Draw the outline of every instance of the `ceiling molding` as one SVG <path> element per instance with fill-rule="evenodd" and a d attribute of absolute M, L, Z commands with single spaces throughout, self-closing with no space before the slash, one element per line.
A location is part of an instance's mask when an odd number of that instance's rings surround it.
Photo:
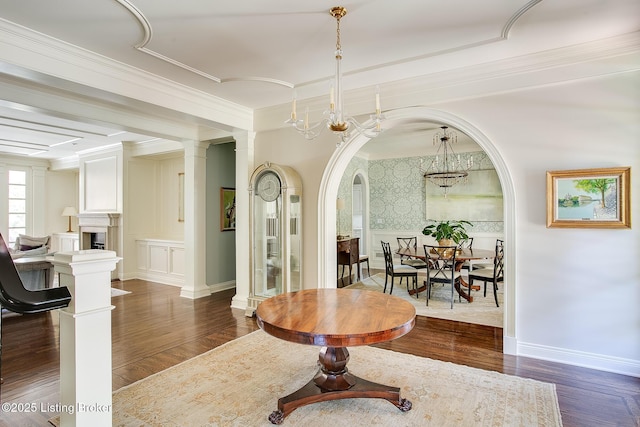
<path fill-rule="evenodd" d="M 217 77 L 160 53 L 147 47 L 152 42 L 153 36 L 153 30 L 150 20 L 136 7 L 128 0 L 114 0 L 130 12 L 140 25 L 143 31 L 143 36 L 141 41 L 132 46 L 139 51 L 217 83 L 240 81 L 253 81 L 279 85 L 290 88 L 301 88 L 318 84 L 326 81 L 328 77 L 317 79 L 296 84 L 277 79 L 257 76 L 233 76 L 226 78 Z M 496 43 L 508 39 L 511 30 L 517 21 L 521 17 L 542 0 L 532 0 L 510 16 L 503 26 L 500 34 L 494 37 L 442 50 L 429 52 L 419 55 L 373 66 L 344 72 L 344 76 L 352 76 L 365 73 L 373 70 L 377 70 L 399 65 L 406 64 L 452 53 L 459 52 L 485 45 Z"/>
<path fill-rule="evenodd" d="M 64 86 L 65 81 L 75 85 L 72 90 L 80 94 L 83 87 L 92 97 L 104 96 L 103 100 L 118 102 L 117 95 L 160 106 L 167 109 L 179 111 L 207 120 L 212 126 L 231 131 L 235 129 L 251 130 L 253 118 L 251 109 L 117 61 L 34 31 L 0 18 L 0 73 L 19 78 L 23 80 L 57 87 Z"/>
<path fill-rule="evenodd" d="M 519 18 L 523 16 L 527 12 L 534 6 L 543 0 L 532 0 L 517 11 L 512 15 L 503 28 L 501 35 L 501 39 L 508 39 L 510 34 L 511 30 Z"/>
<path fill-rule="evenodd" d="M 284 86 L 292 89 L 294 84 L 277 79 L 254 76 L 248 77 L 240 77 L 240 76 L 225 78 L 220 78 L 166 56 L 158 52 L 146 47 L 152 41 L 153 35 L 152 27 L 149 20 L 145 17 L 143 13 L 127 0 L 114 0 L 127 9 L 140 24 L 143 30 L 143 40 L 133 46 L 133 47 L 141 52 L 203 77 L 216 83 L 221 83 L 239 81 L 254 81 Z"/>
<path fill-rule="evenodd" d="M 616 73 L 640 70 L 640 60 L 626 60 L 627 68 L 621 68 L 621 63 L 616 58 L 627 56 L 640 56 L 640 32 L 634 32 L 617 37 L 489 62 L 391 82 L 380 85 L 385 110 L 397 108 L 395 99 L 400 99 L 405 106 L 408 97 L 420 100 L 418 105 L 428 105 L 465 98 L 472 98 L 532 87 L 537 87 L 589 78 L 597 78 Z M 284 122 L 289 116 L 291 107 L 288 103 L 256 110 L 255 115 L 255 131 L 288 127 Z M 371 87 L 345 91 L 349 111 L 355 116 L 366 114 L 371 110 Z M 317 120 L 326 108 L 326 101 L 323 96 L 304 100 L 304 106 L 309 108 L 310 120 Z M 561 68 L 565 69 L 563 73 L 552 72 Z"/>
<path fill-rule="evenodd" d="M 354 76 L 375 70 L 380 70 L 390 68 L 396 66 L 408 64 L 435 58 L 441 56 L 463 52 L 472 49 L 497 43 L 505 41 L 509 38 L 510 32 L 517 21 L 520 18 L 534 6 L 543 0 L 532 0 L 515 12 L 507 21 L 503 26 L 500 34 L 495 37 L 482 40 L 441 50 L 434 51 L 395 61 L 379 64 L 375 66 L 342 72 L 344 77 Z M 294 86 L 297 88 L 314 85 L 325 82 L 329 77 L 327 77 L 305 82 Z"/>

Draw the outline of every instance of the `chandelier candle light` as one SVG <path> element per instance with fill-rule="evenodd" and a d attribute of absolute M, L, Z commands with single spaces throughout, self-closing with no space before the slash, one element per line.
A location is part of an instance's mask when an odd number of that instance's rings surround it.
<path fill-rule="evenodd" d="M 457 142 L 457 136 L 455 132 L 449 131 L 447 126 L 441 126 L 442 131 L 435 134 L 433 140 L 434 145 L 439 144 L 437 153 L 430 166 L 426 170 L 422 169 L 422 164 L 425 160 L 421 160 L 421 171 L 424 177 L 436 185 L 442 188 L 446 197 L 449 188 L 457 184 L 466 180 L 468 176 L 468 171 L 473 165 L 473 157 L 468 158 L 464 169 L 462 165 L 460 155 L 455 153 L 451 144 Z"/>
<path fill-rule="evenodd" d="M 371 138 L 375 137 L 382 131 L 381 123 L 385 116 L 381 115 L 379 88 L 376 86 L 375 103 L 375 114 L 370 115 L 369 123 L 361 124 L 352 117 L 344 115 L 341 62 L 343 53 L 340 40 L 340 21 L 347 13 L 346 8 L 339 6 L 330 9 L 330 15 L 336 19 L 337 27 L 337 36 L 335 56 L 336 64 L 334 82 L 331 87 L 329 97 L 329 109 L 324 112 L 324 120 L 310 126 L 308 106 L 305 110 L 304 119 L 297 119 L 295 90 L 292 105 L 291 118 L 284 123 L 290 124 L 308 140 L 317 138 L 325 127 L 329 129 L 340 137 L 339 145 L 350 137 L 352 130 Z"/>

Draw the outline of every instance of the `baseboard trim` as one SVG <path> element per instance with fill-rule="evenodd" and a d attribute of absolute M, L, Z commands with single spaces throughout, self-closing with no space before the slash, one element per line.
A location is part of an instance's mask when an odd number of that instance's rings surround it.
<path fill-rule="evenodd" d="M 209 289 L 211 290 L 211 293 L 214 293 L 226 290 L 235 288 L 236 284 L 236 280 L 230 280 L 232 281 L 228 281 L 214 284 L 208 284 Z"/>
<path fill-rule="evenodd" d="M 157 283 L 174 286 L 181 287 L 181 289 L 184 285 L 184 276 L 178 277 L 172 277 L 162 274 L 158 274 L 138 272 L 136 279 L 137 278 L 143 280 L 151 281 Z"/>
<path fill-rule="evenodd" d="M 236 294 L 232 299 L 231 304 L 231 308 L 238 309 L 245 311 L 248 305 L 248 301 L 246 297 L 244 298 L 240 297 L 236 292 Z"/>
<path fill-rule="evenodd" d="M 507 336 L 503 336 L 503 352 L 504 354 L 513 355 L 517 355 L 518 347 L 518 343 L 516 338 Z"/>
<path fill-rule="evenodd" d="M 520 342 L 517 345 L 517 355 L 529 357 L 593 369 L 636 377 L 640 377 L 640 361 L 597 354 L 534 344 Z"/>

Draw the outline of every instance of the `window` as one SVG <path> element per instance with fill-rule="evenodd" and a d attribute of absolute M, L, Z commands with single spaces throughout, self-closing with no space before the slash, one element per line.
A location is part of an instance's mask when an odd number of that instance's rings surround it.
<path fill-rule="evenodd" d="M 9 170 L 8 181 L 8 225 L 9 243 L 13 244 L 20 234 L 26 234 L 27 214 L 27 175 L 25 171 L 13 170 Z"/>

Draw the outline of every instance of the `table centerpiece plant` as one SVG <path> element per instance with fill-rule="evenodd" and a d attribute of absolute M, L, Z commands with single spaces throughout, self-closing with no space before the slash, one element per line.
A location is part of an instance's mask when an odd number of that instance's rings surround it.
<path fill-rule="evenodd" d="M 457 245 L 461 242 L 468 239 L 469 237 L 466 231 L 466 226 L 472 226 L 471 222 L 464 220 L 449 220 L 437 222 L 430 220 L 436 223 L 430 224 L 424 227 L 422 231 L 423 234 L 429 236 L 434 237 L 440 246 L 452 246 Z"/>

